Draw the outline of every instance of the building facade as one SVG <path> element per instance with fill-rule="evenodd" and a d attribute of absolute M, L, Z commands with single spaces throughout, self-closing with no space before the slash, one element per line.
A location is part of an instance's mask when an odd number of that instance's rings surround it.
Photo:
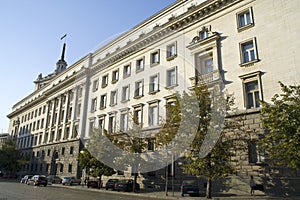
<path fill-rule="evenodd" d="M 18 144 L 25 154 L 31 156 L 31 162 L 22 169 L 27 171 L 63 175 L 80 175 L 76 158 L 81 149 L 89 139 L 90 132 L 95 128 L 104 129 L 111 133 L 129 130 L 132 125 L 131 115 L 135 117 L 145 135 L 155 135 L 161 127 L 166 115 L 165 105 L 171 101 L 174 93 L 187 91 L 200 81 L 209 85 L 221 83 L 225 85 L 225 91 L 235 97 L 235 102 L 243 121 L 244 129 L 252 140 L 248 147 L 248 151 L 240 155 L 237 167 L 237 184 L 246 186 L 242 190 L 248 190 L 248 180 L 250 175 L 256 175 L 263 184 L 265 176 L 271 179 L 266 187 L 273 188 L 277 185 L 270 175 L 275 172 L 262 167 L 265 158 L 256 150 L 256 142 L 264 132 L 259 117 L 260 104 L 258 100 L 270 101 L 275 93 L 280 93 L 279 80 L 287 85 L 297 84 L 300 73 L 297 64 L 300 60 L 299 56 L 300 42 L 296 39 L 300 28 L 298 20 L 300 5 L 298 1 L 248 0 L 180 0 L 159 12 L 94 52 L 89 54 L 67 68 L 63 58 L 64 50 L 54 73 L 44 77 L 40 75 L 35 82 L 37 86 L 35 91 L 13 106 L 13 111 L 8 116 L 10 120 L 10 134 L 18 138 Z M 299 179 L 288 179 L 284 180 L 294 186 L 299 183 Z M 289 175 L 282 170 L 276 169 L 279 174 Z M 149 140 L 149 146 L 155 148 Z"/>

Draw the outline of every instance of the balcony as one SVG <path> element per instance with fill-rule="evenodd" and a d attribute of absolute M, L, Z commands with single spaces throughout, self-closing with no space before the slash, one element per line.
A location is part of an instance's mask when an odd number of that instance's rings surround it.
<path fill-rule="evenodd" d="M 206 85 L 212 84 L 222 79 L 221 78 L 220 70 L 215 70 L 209 73 L 205 74 L 203 74 L 198 76 L 198 83 L 203 84 L 208 84 Z M 196 84 L 196 77 L 191 77 L 190 79 L 193 86 Z"/>

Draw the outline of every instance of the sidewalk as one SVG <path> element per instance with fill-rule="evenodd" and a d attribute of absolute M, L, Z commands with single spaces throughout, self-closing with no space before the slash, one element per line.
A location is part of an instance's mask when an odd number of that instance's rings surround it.
<path fill-rule="evenodd" d="M 50 186 L 53 187 L 63 187 L 71 189 L 82 190 L 92 191 L 97 192 L 115 194 L 119 194 L 131 196 L 150 197 L 156 199 L 161 199 L 182 200 L 186 200 L 205 199 L 207 198 L 203 196 L 199 197 L 188 197 L 190 196 L 186 195 L 183 197 L 181 197 L 181 193 L 179 191 L 175 191 L 173 197 L 173 193 L 172 191 L 168 191 L 168 196 L 166 196 L 165 191 L 147 190 L 145 190 L 141 189 L 141 191 L 137 193 L 127 192 L 117 192 L 115 191 L 105 190 L 105 188 L 98 189 L 92 188 L 87 188 L 85 185 L 84 187 L 80 185 L 78 186 L 66 186 L 59 184 L 54 184 Z M 280 200 L 278 199 L 295 200 L 300 199 L 300 197 L 291 198 L 277 197 L 271 197 L 263 195 L 249 196 L 251 195 L 240 195 L 220 193 L 221 194 L 213 194 L 213 198 L 211 199 L 218 200 L 227 200 L 231 199 L 240 200 L 240 199 L 247 200 L 255 200 L 253 199 L 266 200 L 275 199 Z"/>

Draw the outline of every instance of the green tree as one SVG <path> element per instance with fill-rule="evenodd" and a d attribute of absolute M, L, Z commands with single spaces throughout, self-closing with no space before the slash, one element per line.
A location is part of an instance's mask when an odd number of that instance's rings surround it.
<path fill-rule="evenodd" d="M 237 140 L 234 135 L 234 131 L 240 128 L 239 123 L 234 123 L 230 120 L 224 120 L 225 112 L 231 109 L 233 105 L 233 98 L 229 96 L 227 100 L 217 93 L 211 94 L 208 90 L 207 86 L 200 84 L 193 89 L 190 93 L 184 93 L 181 95 L 176 95 L 177 97 L 175 102 L 172 107 L 168 109 L 171 113 L 171 118 L 166 120 L 166 124 L 161 132 L 158 134 L 157 143 L 166 144 L 168 143 L 179 134 L 182 134 L 180 130 L 178 134 L 178 126 L 183 126 L 185 130 L 193 126 L 194 122 L 198 124 L 196 128 L 194 138 L 186 157 L 187 162 L 183 166 L 183 171 L 188 174 L 205 177 L 207 180 L 207 186 L 206 197 L 211 199 L 211 188 L 213 179 L 224 177 L 232 173 L 234 169 L 231 164 L 231 159 L 234 154 L 234 147 Z M 220 113 L 216 115 L 216 111 L 219 106 Z M 187 140 L 191 140 L 191 138 L 186 136 Z M 195 112 L 195 106 L 199 109 Z M 224 130 L 220 131 L 221 127 Z"/>
<path fill-rule="evenodd" d="M 279 83 L 281 88 L 282 94 L 275 94 L 271 100 L 272 103 L 261 102 L 262 106 L 261 113 L 263 128 L 265 128 L 266 132 L 263 139 L 259 143 L 260 148 L 264 151 L 272 166 L 282 166 L 291 168 L 296 169 L 300 169 L 300 86 L 287 86 L 280 82 Z"/>
<path fill-rule="evenodd" d="M 18 172 L 16 171 L 20 170 L 22 163 L 24 163 L 25 162 L 23 158 L 21 156 L 21 152 L 16 147 L 15 141 L 8 139 L 10 140 L 5 141 L 0 152 L 0 169 L 1 169 L 12 174 Z"/>
<path fill-rule="evenodd" d="M 99 184 L 100 184 L 102 179 L 102 175 L 109 176 L 113 175 L 116 172 L 112 168 L 107 166 L 93 156 L 92 155 L 87 149 L 83 149 L 78 156 L 78 158 L 79 166 L 87 171 L 89 176 L 95 177 L 99 177 Z"/>

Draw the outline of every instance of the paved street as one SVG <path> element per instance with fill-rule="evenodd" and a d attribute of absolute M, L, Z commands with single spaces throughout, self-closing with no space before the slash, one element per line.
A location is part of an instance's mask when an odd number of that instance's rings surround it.
<path fill-rule="evenodd" d="M 29 186 L 25 184 L 22 184 L 14 182 L 6 182 L 0 181 L 0 200 L 65 200 L 69 199 L 76 200 L 99 200 L 97 199 L 106 200 L 139 200 L 142 198 L 138 196 L 119 195 L 119 193 L 111 192 L 101 192 L 84 190 L 80 190 L 76 189 L 76 185 L 73 190 L 69 187 L 59 187 L 51 186 L 43 187 Z M 154 198 L 143 197 L 142 199 L 149 200 Z"/>
<path fill-rule="evenodd" d="M 101 190 L 88 188 L 80 186 L 75 186 L 51 185 L 44 187 L 29 186 L 25 184 L 20 184 L 19 182 L 0 179 L 0 200 L 63 200 L 67 199 L 78 200 L 131 200 L 142 200 L 165 199 L 175 199 L 190 200 L 199 199 L 203 200 L 207 198 L 203 197 L 181 197 L 179 192 L 174 192 L 174 198 L 172 192 L 169 192 L 169 196 L 166 198 L 164 191 L 141 191 L 140 193 L 136 193 L 109 191 L 102 189 Z M 283 199 L 281 198 L 277 198 L 264 196 L 260 195 L 256 196 L 250 196 L 240 195 L 236 196 L 223 194 L 223 195 L 212 198 L 218 200 L 227 200 L 231 199 L 240 200 L 240 199 L 247 200 L 256 200 Z M 300 198 L 297 197 L 293 198 L 283 198 L 289 200 L 300 199 Z"/>

